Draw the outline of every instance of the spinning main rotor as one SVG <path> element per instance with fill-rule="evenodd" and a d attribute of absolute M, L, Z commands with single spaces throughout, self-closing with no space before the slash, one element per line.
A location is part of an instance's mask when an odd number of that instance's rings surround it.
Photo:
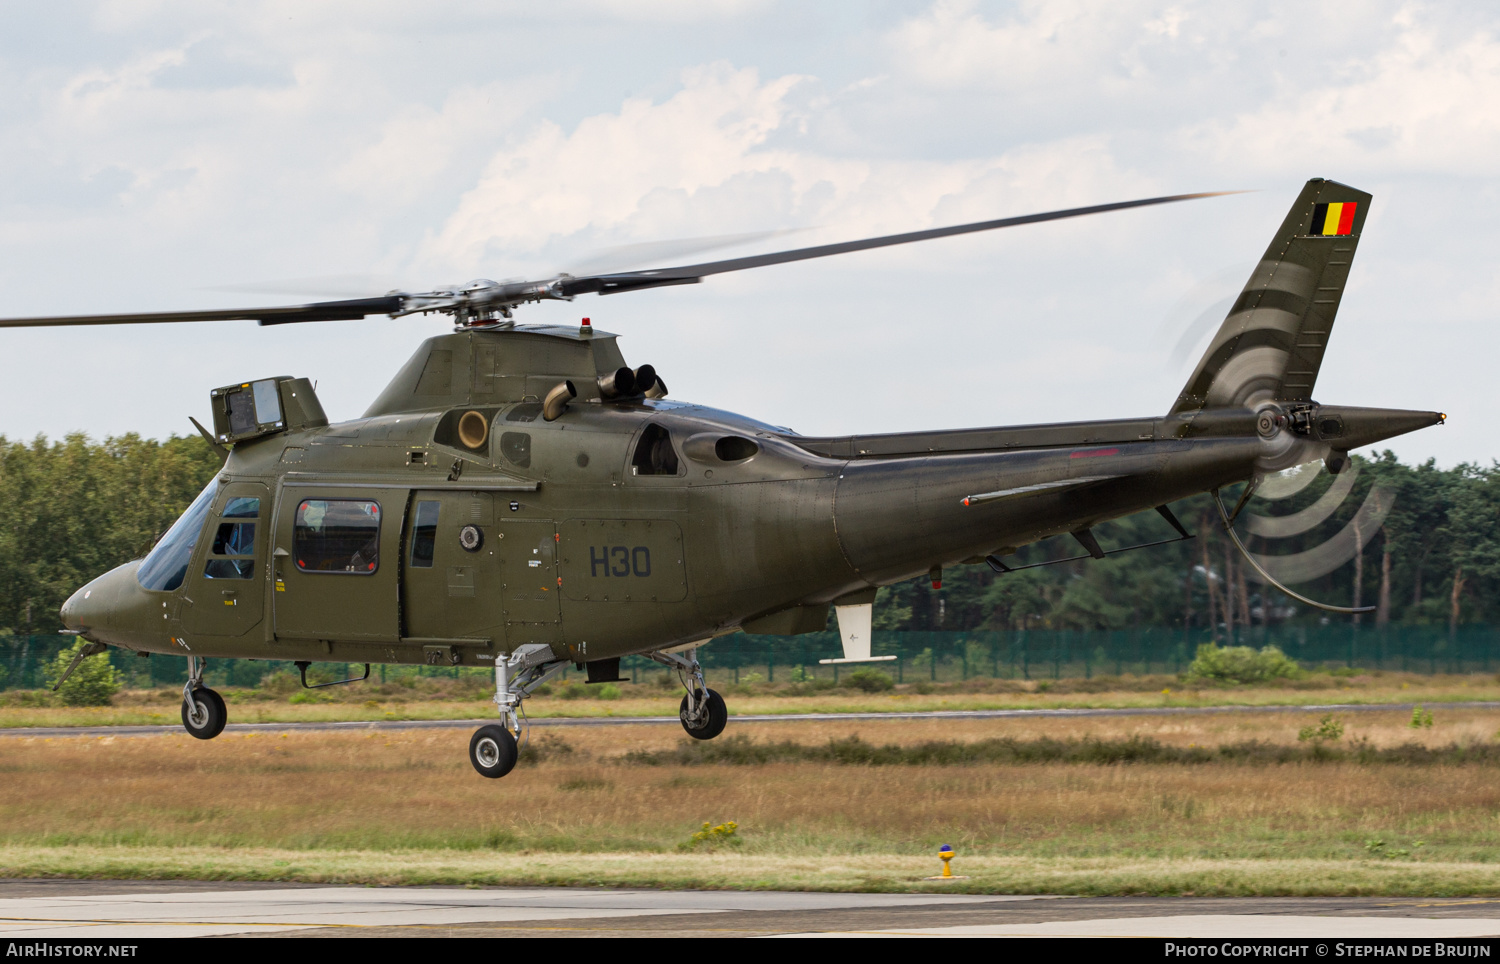
<path fill-rule="evenodd" d="M 551 300 L 570 301 L 582 293 L 611 294 L 666 286 L 698 283 L 711 275 L 1002 228 L 1236 193 L 1231 191 L 1184 194 L 1088 206 L 790 250 L 684 266 L 577 276 L 562 274 L 543 280 L 514 282 L 474 281 L 465 285 L 422 292 L 391 291 L 384 296 L 277 307 L 0 319 L 0 327 L 22 327 L 251 320 L 263 325 L 360 319 L 373 315 L 401 316 L 434 313 L 450 315 L 459 328 L 510 324 L 516 305 Z"/>

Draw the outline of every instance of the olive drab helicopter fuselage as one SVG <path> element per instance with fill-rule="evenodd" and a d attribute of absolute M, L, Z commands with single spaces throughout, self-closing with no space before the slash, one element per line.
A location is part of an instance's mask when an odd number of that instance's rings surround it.
<path fill-rule="evenodd" d="M 212 391 L 210 442 L 228 454 L 223 468 L 145 559 L 123 565 L 80 588 L 62 608 L 64 625 L 90 642 L 79 657 L 108 647 L 188 657 L 182 718 L 190 733 L 209 739 L 225 726 L 224 700 L 201 683 L 205 658 L 295 660 L 303 669 L 317 661 L 494 667 L 500 722 L 480 728 L 470 741 L 471 762 L 482 775 L 501 777 L 515 765 L 523 698 L 566 666 L 585 667 L 591 683 L 617 679 L 620 657 L 639 653 L 678 670 L 685 686 L 681 722 L 692 737 L 716 737 L 728 718 L 723 698 L 705 686 L 696 649 L 729 632 L 795 634 L 823 630 L 833 606 L 848 663 L 883 659 L 871 654 L 871 611 L 877 588 L 961 564 L 987 564 L 1002 574 L 1018 546 L 1070 533 L 1091 558 L 1107 556 L 1090 531 L 1099 522 L 1155 508 L 1184 539 L 1191 536 L 1167 508 L 1174 500 L 1248 481 L 1240 506 L 1263 475 L 1320 459 L 1337 472 L 1351 449 L 1442 421 L 1440 413 L 1320 405 L 1310 396 L 1371 196 L 1332 181 L 1312 180 L 1305 188 L 1172 409 L 1162 417 L 821 439 L 673 398 L 652 366 L 630 367 L 614 336 L 591 327 L 516 326 L 510 310 L 524 302 L 692 282 L 712 273 L 1189 197 L 1152 199 L 672 269 L 465 288 L 275 309 L 0 321 L 7 325 L 258 319 L 262 324 L 437 311 L 455 316 L 457 330 L 426 340 L 359 420 L 330 425 L 307 377 L 263 378 Z M 1217 502 L 1229 535 L 1236 512 Z"/>

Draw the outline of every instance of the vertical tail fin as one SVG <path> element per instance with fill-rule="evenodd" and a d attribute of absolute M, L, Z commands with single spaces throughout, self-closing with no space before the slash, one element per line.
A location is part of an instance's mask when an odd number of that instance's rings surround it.
<path fill-rule="evenodd" d="M 1187 415 L 1204 409 L 1249 406 L 1267 400 L 1294 402 L 1310 399 L 1372 196 L 1334 181 L 1315 179 L 1308 181 L 1173 407 L 1173 415 Z"/>

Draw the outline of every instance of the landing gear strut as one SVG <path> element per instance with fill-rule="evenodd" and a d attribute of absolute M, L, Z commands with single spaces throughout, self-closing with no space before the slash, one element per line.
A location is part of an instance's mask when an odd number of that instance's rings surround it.
<path fill-rule="evenodd" d="M 550 647 L 540 644 L 530 644 L 520 647 L 508 657 L 497 657 L 495 665 L 496 694 L 494 700 L 500 714 L 500 723 L 482 726 L 472 735 L 469 750 L 471 764 L 480 775 L 491 779 L 503 777 L 513 769 L 526 740 L 528 727 L 521 703 L 539 686 L 565 668 L 569 661 L 554 659 Z"/>
<path fill-rule="evenodd" d="M 686 651 L 686 656 L 677 653 L 655 652 L 647 653 L 648 658 L 677 670 L 686 692 L 681 702 L 679 716 L 685 730 L 690 737 L 701 740 L 713 739 L 722 733 L 727 723 L 727 707 L 721 695 L 706 686 L 695 648 Z"/>
<path fill-rule="evenodd" d="M 188 733 L 196 738 L 204 740 L 212 739 L 221 733 L 227 721 L 227 709 L 223 699 L 217 692 L 201 685 L 205 662 L 202 658 L 189 655 L 188 660 L 189 677 L 183 689 L 182 722 Z"/>

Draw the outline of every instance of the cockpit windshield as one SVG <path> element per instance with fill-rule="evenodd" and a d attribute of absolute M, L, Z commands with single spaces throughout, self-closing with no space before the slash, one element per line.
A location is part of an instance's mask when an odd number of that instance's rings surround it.
<path fill-rule="evenodd" d="M 137 578 L 144 589 L 159 591 L 171 591 L 179 588 L 184 580 L 193 550 L 218 487 L 218 480 L 214 479 L 206 487 L 151 551 L 138 569 Z"/>

